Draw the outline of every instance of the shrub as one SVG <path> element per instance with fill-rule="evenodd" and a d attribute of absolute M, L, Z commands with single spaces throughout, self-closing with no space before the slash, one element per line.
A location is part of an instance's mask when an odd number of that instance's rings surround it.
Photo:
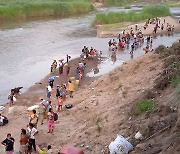
<path fill-rule="evenodd" d="M 146 100 L 142 100 L 137 103 L 134 109 L 134 113 L 137 115 L 141 114 L 142 113 L 152 111 L 155 106 L 155 102 L 152 100 L 144 99 Z"/>
<path fill-rule="evenodd" d="M 128 22 L 135 22 L 144 20 L 149 18 L 156 17 L 160 17 L 170 15 L 170 11 L 168 6 L 164 5 L 150 5 L 152 6 L 147 6 L 142 9 L 142 11 L 138 12 L 133 11 L 125 12 L 118 12 L 102 13 L 98 13 L 96 16 L 95 23 L 98 24 L 109 24 L 113 23 Z"/>
<path fill-rule="evenodd" d="M 29 0 L 0 0 L 0 18 L 5 19 L 23 18 L 24 19 L 31 17 L 39 17 L 54 16 L 58 16 L 62 17 L 70 15 L 85 13 L 89 12 L 93 10 L 93 6 L 90 1 L 91 0 Z"/>

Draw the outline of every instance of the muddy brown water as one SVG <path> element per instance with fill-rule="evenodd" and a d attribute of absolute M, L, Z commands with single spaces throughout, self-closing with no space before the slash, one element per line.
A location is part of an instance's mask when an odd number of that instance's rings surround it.
<path fill-rule="evenodd" d="M 99 70 L 99 73 L 95 74 L 92 72 L 88 73 L 88 76 L 98 76 L 107 73 L 111 70 L 117 66 L 130 59 L 129 51 L 127 50 L 118 52 L 117 54 L 116 61 L 112 61 L 111 54 L 108 50 L 107 41 L 108 43 L 109 38 L 96 38 L 96 32 L 92 25 L 96 12 L 92 12 L 87 15 L 78 17 L 74 17 L 63 19 L 58 19 L 44 20 L 34 21 L 20 22 L 4 24 L 0 24 L 0 93 L 0 104 L 7 102 L 7 97 L 11 88 L 23 86 L 23 92 L 27 90 L 30 86 L 42 79 L 43 77 L 49 73 L 51 64 L 54 59 L 64 58 L 68 53 L 73 59 L 79 56 L 81 52 L 82 47 L 85 45 L 89 47 L 93 47 L 103 52 L 103 56 L 108 57 L 98 66 Z M 180 37 L 180 33 L 177 33 L 172 36 L 168 37 L 168 36 L 157 37 L 153 43 L 153 48 L 154 48 L 161 44 L 168 46 L 170 45 Z M 97 12 L 101 12 L 118 11 L 128 11 L 122 8 L 100 8 Z M 171 8 L 171 12 L 178 17 L 180 16 L 180 8 L 176 7 L 175 8 Z M 142 50 L 143 46 L 135 51 L 134 58 L 144 54 Z M 131 9 L 132 10 L 140 11 L 141 7 L 133 6 Z"/>

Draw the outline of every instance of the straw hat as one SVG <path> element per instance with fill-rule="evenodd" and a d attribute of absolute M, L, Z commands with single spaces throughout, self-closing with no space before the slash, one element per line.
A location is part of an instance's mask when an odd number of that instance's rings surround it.
<path fill-rule="evenodd" d="M 65 59 L 62 58 L 60 59 L 59 60 L 59 61 L 63 61 Z"/>

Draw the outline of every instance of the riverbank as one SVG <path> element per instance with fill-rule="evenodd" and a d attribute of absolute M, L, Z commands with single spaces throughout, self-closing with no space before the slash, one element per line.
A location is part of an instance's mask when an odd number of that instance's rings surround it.
<path fill-rule="evenodd" d="M 46 87 L 48 84 L 48 79 L 52 76 L 60 76 L 60 77 L 55 79 L 54 84 L 54 89 L 56 89 L 56 85 L 58 85 L 67 84 L 69 80 L 70 77 L 75 77 L 76 79 L 76 69 L 78 65 L 78 64 L 81 60 L 80 58 L 76 58 L 69 61 L 70 68 L 70 72 L 68 77 L 66 74 L 66 68 L 64 65 L 64 73 L 61 75 L 59 75 L 59 70 L 57 69 L 55 73 L 51 73 L 46 76 L 41 80 L 30 87 L 28 89 L 26 92 L 21 94 L 22 95 L 17 96 L 17 102 L 14 104 L 18 106 L 26 105 L 24 106 L 29 106 L 34 105 L 35 102 L 39 102 L 41 98 L 46 99 L 46 91 L 47 93 Z M 87 65 L 86 69 L 85 74 L 94 70 L 100 62 L 99 60 L 86 60 L 88 61 L 84 61 Z M 92 82 L 91 81 L 95 80 L 97 78 L 85 77 L 80 83 L 80 84 L 84 84 L 84 83 L 88 84 Z M 54 90 L 52 94 L 53 95 L 55 96 L 56 95 L 56 91 Z M 9 107 L 8 103 L 4 103 L 7 104 L 4 106 Z M 76 89 L 78 89 L 78 87 L 76 84 Z M 54 103 L 56 103 L 55 101 Z"/>
<path fill-rule="evenodd" d="M 94 10 L 94 8 L 90 0 L 64 0 L 60 1 L 54 0 L 43 0 L 45 1 L 37 0 L 26 1 L 22 0 L 7 0 L 9 1 L 4 0 L 0 0 L 0 22 L 21 20 L 26 20 L 34 18 L 35 19 L 41 18 L 56 17 L 66 17 L 72 15 L 84 14 Z"/>
<path fill-rule="evenodd" d="M 170 9 L 167 5 L 148 5 L 150 6 L 145 5 L 139 12 L 135 11 L 121 12 L 117 12 L 101 13 L 97 13 L 96 16 L 94 23 L 97 25 L 98 24 L 111 24 L 123 22 L 138 22 L 152 18 L 160 17 L 171 16 Z"/>
<path fill-rule="evenodd" d="M 46 100 L 46 91 L 47 93 L 46 87 L 48 84 L 48 78 L 54 75 L 58 76 L 59 74 L 59 70 L 57 69 L 55 73 L 51 73 L 49 74 L 41 80 L 30 87 L 26 92 L 21 94 L 17 96 L 17 100 L 13 106 L 13 112 L 9 114 L 9 103 L 4 104 L 5 108 L 6 109 L 2 111 L 2 114 L 9 118 L 9 124 L 3 127 L 0 128 L 4 129 L 5 127 L 5 130 L 1 130 L 0 139 L 2 140 L 4 136 L 7 132 L 11 132 L 15 138 L 16 142 L 16 149 L 20 148 L 19 147 L 18 142 L 19 132 L 21 128 L 25 128 L 28 122 L 28 115 L 27 108 L 34 105 L 39 105 L 41 101 L 42 98 Z M 80 58 L 76 58 L 69 61 L 70 68 L 70 72 L 68 77 L 66 74 L 66 67 L 64 67 L 64 72 L 60 77 L 55 79 L 54 84 L 54 88 L 52 92 L 52 104 L 55 110 L 57 105 L 56 94 L 56 85 L 60 85 L 65 84 L 68 82 L 70 77 L 76 77 L 76 69 L 78 65 L 78 64 L 81 60 Z M 84 88 L 84 86 L 87 86 L 97 78 L 93 77 L 87 77 L 86 75 L 88 72 L 95 71 L 93 70 L 97 68 L 97 65 L 101 62 L 98 60 L 90 60 L 92 59 L 84 61 L 87 66 L 85 71 L 85 77 L 81 80 L 79 85 L 75 85 L 75 96 L 77 90 L 80 89 Z M 46 137 L 46 126 L 41 126 L 41 131 L 40 129 L 41 135 L 45 134 L 45 138 L 40 136 L 39 140 L 44 142 Z M 67 101 L 64 102 L 64 104 L 72 103 L 74 105 L 73 99 L 68 96 L 67 97 Z M 0 145 L 0 154 L 2 149 Z M 52 139 L 53 135 L 49 138 Z M 43 128 L 45 131 L 42 131 Z M 64 108 L 63 110 L 66 112 Z M 21 125 L 18 124 L 21 123 Z"/>
<path fill-rule="evenodd" d="M 107 147 L 112 140 L 116 137 L 116 134 L 120 134 L 126 137 L 130 136 L 132 138 L 138 130 L 139 131 L 146 136 L 148 140 L 142 141 L 135 150 L 139 153 L 144 151 L 142 150 L 156 150 L 163 149 L 161 151 L 170 150 L 166 148 L 170 141 L 174 141 L 177 137 L 174 137 L 173 140 L 167 140 L 167 137 L 172 137 L 169 132 L 165 131 L 162 135 L 165 136 L 162 143 L 162 136 L 158 135 L 149 140 L 148 138 L 155 132 L 157 132 L 166 126 L 166 124 L 171 124 L 174 126 L 178 111 L 174 109 L 177 105 L 177 101 L 173 99 L 175 95 L 173 87 L 169 87 L 165 92 L 158 91 L 154 99 L 156 103 L 156 108 L 151 112 L 146 112 L 138 116 L 133 114 L 132 110 L 137 100 L 145 96 L 145 92 L 152 89 L 156 84 L 158 79 L 164 70 L 164 61 L 158 54 L 150 53 L 133 60 L 131 60 L 107 74 L 91 82 L 86 82 L 79 87 L 74 94 L 74 98 L 69 98 L 68 96 L 66 103 L 72 103 L 74 107 L 68 110 L 66 109 L 59 113 L 59 120 L 55 123 L 56 128 L 53 136 L 47 133 L 47 122 L 43 125 L 38 125 L 39 134 L 36 137 L 37 144 L 41 147 L 45 147 L 49 144 L 51 144 L 53 149 L 53 153 L 57 153 L 58 149 L 65 145 L 73 145 L 82 148 L 86 154 L 97 154 L 102 153 L 107 154 Z M 20 101 L 14 106 L 16 110 L 13 114 L 7 114 L 7 109 L 3 112 L 9 119 L 9 124 L 1 128 L 1 132 L 0 137 L 1 139 L 5 138 L 6 134 L 10 132 L 16 141 L 16 150 L 19 146 L 19 137 L 20 129 L 26 126 L 28 119 L 28 115 L 26 110 L 29 105 L 39 104 L 41 89 L 44 90 L 47 82 L 48 77 L 42 80 L 46 83 L 35 85 L 28 90 L 29 96 L 26 93 L 19 97 Z M 53 107 L 56 103 L 55 92 L 53 90 Z M 147 149 L 145 145 L 151 144 L 152 145 L 151 149 Z M 178 146 L 174 148 L 171 146 L 171 152 L 177 150 Z M 20 97 L 24 97 L 24 103 Z M 157 138 L 156 143 L 152 140 Z M 91 66 L 94 62 L 90 61 Z M 35 89 L 37 85 L 39 89 Z M 172 111 L 170 107 L 174 107 Z M 174 143 L 178 143 L 177 139 Z M 55 81 L 57 85 L 59 82 Z M 172 119 L 171 123 L 168 122 Z"/>
<path fill-rule="evenodd" d="M 123 6 L 127 7 L 125 6 L 130 6 L 130 4 L 138 3 L 142 3 L 157 4 L 157 3 L 160 4 L 158 3 L 166 4 L 170 6 L 180 6 L 180 2 L 176 0 L 170 0 L 166 1 L 158 0 L 135 0 L 137 1 L 131 0 L 112 0 L 114 1 L 110 0 L 100 0 L 98 1 L 103 3 L 103 5 L 108 6 Z"/>
<path fill-rule="evenodd" d="M 153 29 L 155 25 L 154 24 L 150 24 L 147 28 L 148 29 L 144 30 L 145 21 L 143 22 L 128 22 L 112 24 L 98 25 L 96 26 L 97 30 L 97 37 L 103 38 L 108 37 L 117 37 L 118 35 L 118 34 L 122 33 L 123 30 L 130 31 L 130 30 L 132 27 L 134 32 L 135 30 L 135 25 L 138 24 L 138 28 L 142 30 L 143 35 L 147 36 L 148 35 L 152 35 L 153 33 Z M 157 34 L 167 34 L 166 25 L 168 22 L 170 25 L 174 25 L 175 28 L 174 29 L 175 32 L 180 32 L 180 24 L 178 23 L 178 19 L 174 18 L 170 16 L 166 16 L 168 17 L 162 17 L 161 20 L 163 23 L 164 18 L 166 22 L 164 30 L 158 29 Z"/>

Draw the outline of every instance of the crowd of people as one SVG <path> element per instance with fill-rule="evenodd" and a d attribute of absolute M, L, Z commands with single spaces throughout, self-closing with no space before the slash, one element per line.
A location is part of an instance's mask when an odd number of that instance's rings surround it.
<path fill-rule="evenodd" d="M 46 153 L 51 153 L 51 145 L 49 145 L 44 151 L 40 149 L 36 145 L 36 136 L 39 132 L 38 131 L 39 125 L 37 124 L 43 125 L 46 118 L 47 122 L 48 133 L 54 134 L 55 126 L 55 121 L 58 120 L 58 115 L 55 111 L 60 112 L 63 110 L 64 104 L 67 98 L 67 94 L 71 98 L 73 98 L 73 94 L 75 89 L 75 86 L 80 84 L 82 79 L 85 75 L 85 71 L 87 66 L 86 61 L 91 59 L 92 60 L 96 60 L 101 57 L 102 53 L 92 47 L 89 49 L 88 47 L 84 46 L 81 53 L 80 58 L 81 59 L 78 64 L 75 70 L 71 70 L 70 62 L 71 56 L 67 55 L 66 61 L 63 60 L 65 59 L 55 60 L 52 62 L 50 71 L 52 76 L 48 80 L 46 99 L 41 99 L 40 105 L 38 109 L 33 109 L 30 114 L 28 124 L 26 129 L 21 129 L 21 133 L 19 142 L 20 146 L 19 151 L 20 154 L 26 154 L 39 151 Z M 139 27 L 136 23 L 134 30 L 131 26 L 130 30 L 124 30 L 121 35 L 120 33 L 116 39 L 110 39 L 108 43 L 109 49 L 112 53 L 112 56 L 114 56 L 117 50 L 122 50 L 126 48 L 129 49 L 130 47 L 130 54 L 133 59 L 134 50 L 139 47 L 144 43 L 146 43 L 146 47 L 144 49 L 145 53 L 152 51 L 153 37 L 159 29 L 162 31 L 165 29 L 165 23 L 166 25 L 166 32 L 174 32 L 174 26 L 159 18 L 152 18 L 147 21 L 143 27 Z M 4 141 L 0 142 L 6 147 L 6 154 L 12 154 L 14 150 L 14 145 L 15 139 L 9 133 Z M 54 81 L 58 78 L 64 74 L 68 77 L 68 82 L 60 85 L 56 85 L 56 88 L 54 88 Z M 152 34 L 145 37 L 141 29 L 142 28 L 146 30 L 150 24 L 153 24 L 154 26 Z M 16 100 L 14 92 L 12 90 L 8 98 L 10 101 L 10 106 L 12 106 Z M 57 100 L 56 104 L 52 104 L 52 92 L 56 90 L 56 100 Z M 70 71 L 76 71 L 76 77 L 69 77 Z M 3 124 L 5 117 L 0 114 L 0 125 L 4 125 Z M 68 104 L 69 108 L 73 105 Z"/>
<path fill-rule="evenodd" d="M 138 26 L 138 24 L 135 25 L 135 28 L 131 28 L 127 30 L 123 30 L 121 35 L 120 33 L 117 38 L 117 42 L 115 39 L 110 39 L 108 43 L 109 49 L 111 52 L 112 50 L 112 56 L 113 58 L 115 54 L 116 56 L 116 51 L 119 50 L 124 50 L 125 48 L 129 49 L 130 47 L 130 52 L 131 58 L 133 58 L 133 54 L 136 48 L 143 46 L 141 45 L 145 43 L 146 43 L 146 47 L 143 49 L 145 52 L 146 53 L 154 50 L 152 48 L 153 42 L 153 38 L 156 34 L 158 30 L 163 31 L 165 30 L 165 23 L 166 25 L 166 31 L 168 35 L 169 33 L 174 31 L 174 25 L 170 25 L 168 22 L 167 24 L 165 18 L 164 20 L 160 18 L 150 18 L 152 19 L 148 19 L 148 20 L 143 27 Z M 143 28 L 145 32 L 149 25 L 154 25 L 153 32 L 152 30 L 151 35 L 146 36 L 146 39 L 142 31 L 142 27 Z"/>
<path fill-rule="evenodd" d="M 75 86 L 79 84 L 85 75 L 85 71 L 87 66 L 86 61 L 90 59 L 95 61 L 95 57 L 99 56 L 99 52 L 95 49 L 91 47 L 90 50 L 85 45 L 80 56 L 80 60 L 77 66 L 76 70 L 70 70 L 70 65 L 69 58 L 70 60 L 71 56 L 67 55 L 67 59 L 65 63 L 63 59 L 58 60 L 60 61 L 54 60 L 51 66 L 51 71 L 50 71 L 52 76 L 48 78 L 48 84 L 46 87 L 47 92 L 46 97 L 46 99 L 41 98 L 40 103 L 40 105 L 34 105 L 37 107 L 31 106 L 34 107 L 32 110 L 29 110 L 29 118 L 28 123 L 26 128 L 21 129 L 21 133 L 19 143 L 19 153 L 22 154 L 29 154 L 33 152 L 38 153 L 46 154 L 51 153 L 51 148 L 50 144 L 46 149 L 42 150 L 36 145 L 36 137 L 39 132 L 38 128 L 45 123 L 45 119 L 47 119 L 47 123 L 48 133 L 52 134 L 53 135 L 54 134 L 55 126 L 55 121 L 58 120 L 58 115 L 57 113 L 62 111 L 68 94 L 69 98 L 73 98 L 73 93 L 75 89 Z M 11 136 L 10 132 L 4 141 L 0 142 L 6 147 L 5 149 L 7 154 L 12 154 L 14 151 L 14 145 L 15 139 Z M 58 78 L 64 74 L 67 76 L 68 82 L 63 84 L 54 86 L 54 81 Z M 12 91 L 10 95 L 9 94 L 10 105 L 11 107 L 14 103 L 14 99 L 15 95 Z M 55 95 L 57 102 L 52 104 L 52 92 L 56 90 L 56 95 Z M 74 77 L 69 77 L 69 75 L 70 71 L 75 71 L 76 76 Z M 4 120 L 4 118 L 0 113 L 0 126 Z M 67 103 L 66 108 L 71 108 L 73 104 L 68 104 Z M 66 73 L 63 72 L 66 71 Z"/>

